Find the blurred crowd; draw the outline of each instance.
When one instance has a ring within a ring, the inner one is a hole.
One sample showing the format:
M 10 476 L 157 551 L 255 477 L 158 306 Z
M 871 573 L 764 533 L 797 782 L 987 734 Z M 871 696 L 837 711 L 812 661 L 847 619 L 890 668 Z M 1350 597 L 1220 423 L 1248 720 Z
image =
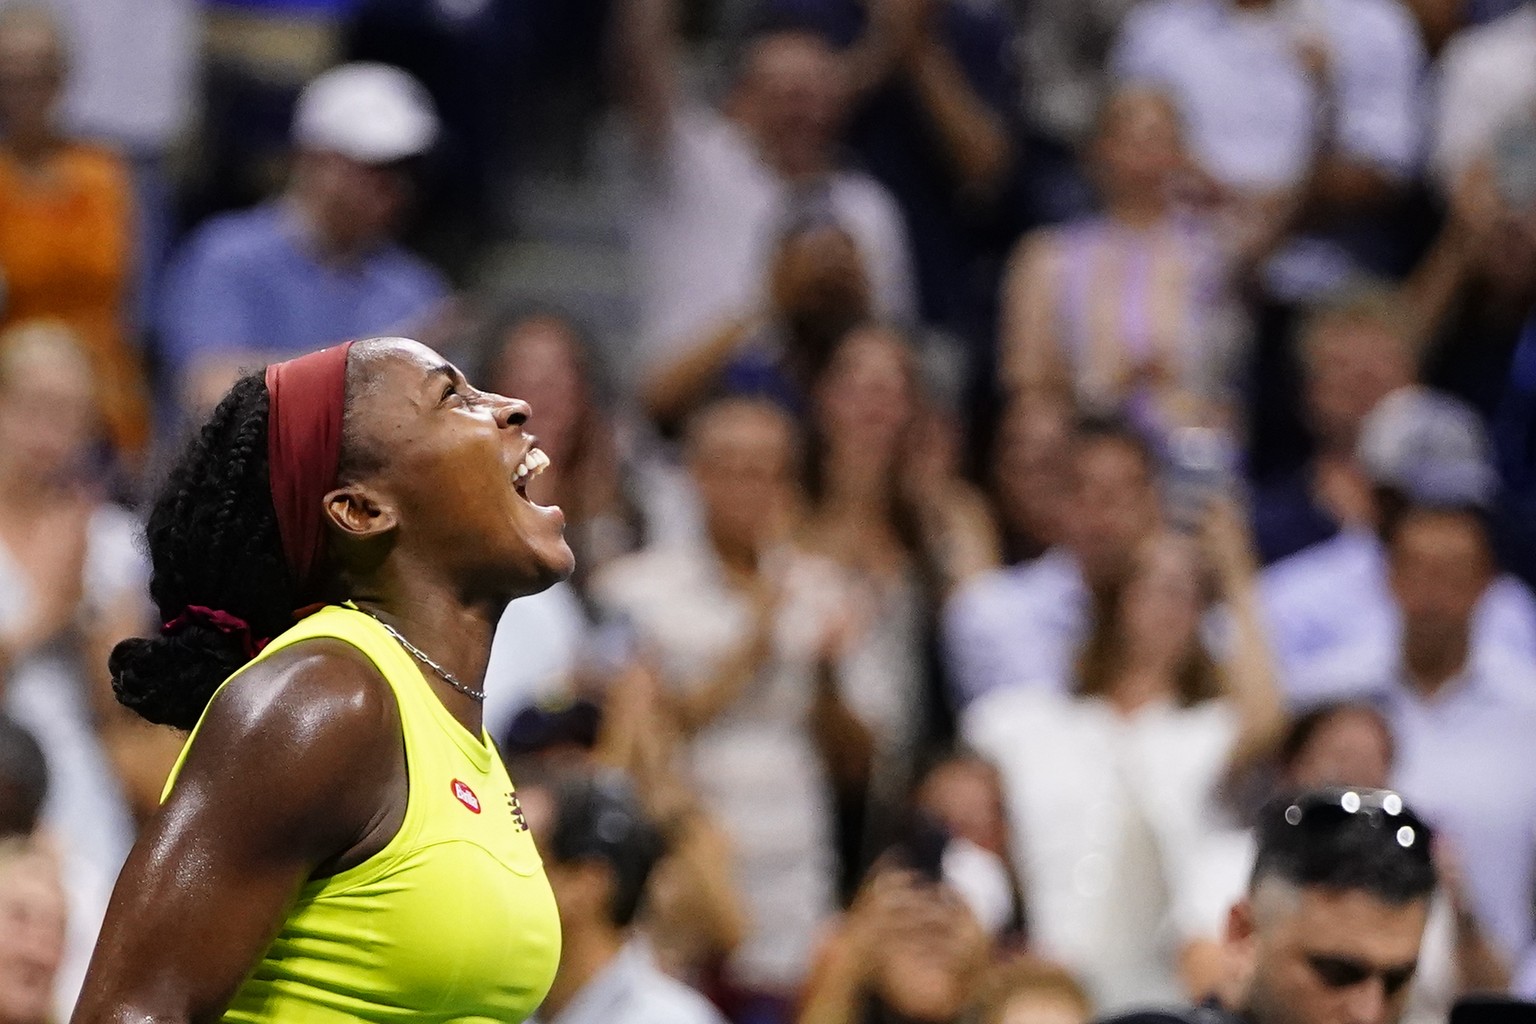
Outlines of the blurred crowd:
M 541 1024 L 1082 1024 L 1099 1014 L 1220 994 L 1231 982 L 1229 911 L 1251 873 L 1253 813 L 1276 792 L 1331 784 L 1396 788 L 1434 828 L 1441 887 L 1409 1001 L 1412 1024 L 1439 1022 L 1463 992 L 1536 990 L 1536 1 L 1503 0 L 10 0 L 0 23 L 0 1022 L 66 1020 L 118 869 L 184 738 L 118 708 L 105 665 L 113 641 L 152 628 L 137 513 L 162 457 L 244 369 L 350 337 L 406 334 L 442 349 L 483 389 L 523 397 L 551 466 L 528 489 L 566 510 L 577 575 L 506 610 L 492 657 L 485 719 L 510 764 L 561 905 L 566 951 Z M 621 258 L 599 268 L 563 262 L 517 195 L 553 174 L 616 209 Z M 528 281 L 597 276 L 619 312 L 551 299 Z

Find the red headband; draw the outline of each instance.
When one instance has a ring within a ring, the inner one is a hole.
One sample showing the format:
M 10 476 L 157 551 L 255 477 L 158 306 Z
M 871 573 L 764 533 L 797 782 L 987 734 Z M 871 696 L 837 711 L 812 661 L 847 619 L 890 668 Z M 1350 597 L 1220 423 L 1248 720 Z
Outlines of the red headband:
M 268 442 L 270 489 L 286 560 L 301 599 L 314 599 L 315 575 L 326 551 L 322 507 L 324 496 L 336 486 L 340 461 L 346 366 L 351 341 L 267 367 L 264 377 L 269 397 Z

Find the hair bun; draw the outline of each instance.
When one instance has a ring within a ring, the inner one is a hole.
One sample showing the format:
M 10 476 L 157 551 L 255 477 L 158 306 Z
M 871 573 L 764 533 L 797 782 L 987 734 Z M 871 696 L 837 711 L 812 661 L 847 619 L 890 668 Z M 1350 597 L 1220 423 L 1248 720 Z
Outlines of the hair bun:
M 184 623 L 170 634 L 126 639 L 115 646 L 108 661 L 117 701 L 152 723 L 169 725 L 184 730 L 193 729 L 213 694 L 224 680 L 250 661 L 245 638 L 199 622 Z

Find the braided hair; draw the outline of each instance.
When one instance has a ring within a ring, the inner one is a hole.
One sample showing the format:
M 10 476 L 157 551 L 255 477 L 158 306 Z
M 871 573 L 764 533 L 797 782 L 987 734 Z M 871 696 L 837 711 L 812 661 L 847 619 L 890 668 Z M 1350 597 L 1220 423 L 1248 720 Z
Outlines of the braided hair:
M 155 500 L 146 529 L 152 568 L 150 594 L 164 620 L 170 620 L 194 604 L 219 609 L 246 621 L 255 637 L 273 637 L 290 626 L 297 603 L 296 587 L 285 560 L 268 477 L 268 397 L 263 375 L 253 373 L 236 383 L 198 433 L 190 439 Z M 249 660 L 248 639 L 218 630 L 210 624 L 190 622 L 166 635 L 127 639 L 116 645 L 108 661 L 117 700 L 151 722 L 189 730 L 196 724 L 217 686 Z

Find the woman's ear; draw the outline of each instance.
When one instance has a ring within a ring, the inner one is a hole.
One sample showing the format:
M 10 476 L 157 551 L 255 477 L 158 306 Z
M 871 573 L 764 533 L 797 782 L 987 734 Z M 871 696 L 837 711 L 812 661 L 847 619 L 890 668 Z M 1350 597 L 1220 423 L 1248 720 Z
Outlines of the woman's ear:
M 350 485 L 332 491 L 325 496 L 325 512 L 330 522 L 346 536 L 360 540 L 372 539 L 392 532 L 398 525 L 398 517 L 394 509 L 370 488 L 364 485 Z

